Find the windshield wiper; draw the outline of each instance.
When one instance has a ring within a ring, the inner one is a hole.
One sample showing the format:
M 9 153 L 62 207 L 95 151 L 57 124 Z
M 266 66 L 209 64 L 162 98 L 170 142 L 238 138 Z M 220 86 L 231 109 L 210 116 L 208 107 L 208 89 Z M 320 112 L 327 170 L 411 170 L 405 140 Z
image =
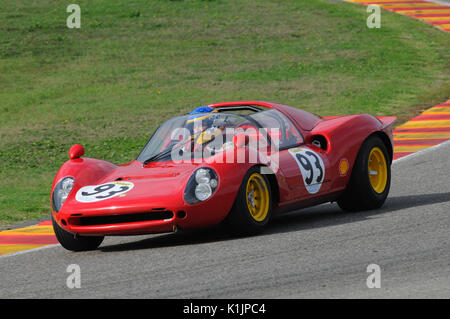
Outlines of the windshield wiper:
M 181 147 L 183 143 L 177 143 L 175 144 L 174 144 L 168 148 L 152 156 L 143 162 L 143 165 L 146 165 L 151 162 L 156 161 L 159 159 L 163 158 L 171 153 L 174 147 L 176 147 L 181 148 Z
M 171 153 L 172 149 L 173 148 L 170 148 L 163 151 L 152 156 L 143 162 L 143 166 L 144 165 L 150 164 L 149 163 L 165 157 L 166 156 Z
M 185 141 L 178 143 L 177 143 L 166 149 L 152 156 L 143 162 L 143 165 L 147 165 L 149 163 L 165 157 L 166 156 L 171 153 L 174 147 L 179 147 L 180 149 L 182 145 L 187 144 L 185 143 L 189 141 L 191 142 L 197 138 L 203 131 L 201 132 L 190 136 L 190 138 L 185 140 Z

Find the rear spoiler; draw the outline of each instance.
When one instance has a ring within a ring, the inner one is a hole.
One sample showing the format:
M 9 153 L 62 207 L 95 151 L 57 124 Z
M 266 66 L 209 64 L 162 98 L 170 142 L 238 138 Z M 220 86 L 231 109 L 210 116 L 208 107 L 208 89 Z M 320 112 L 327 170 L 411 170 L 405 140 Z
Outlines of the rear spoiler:
M 397 119 L 397 117 L 393 116 L 380 116 L 376 117 L 383 125 L 385 127 L 391 126 Z M 342 115 L 338 116 L 326 116 L 322 117 L 322 119 L 329 120 L 341 117 L 348 116 L 346 115 Z
M 379 117 L 375 117 L 379 120 L 384 124 L 384 127 L 388 127 L 392 125 L 397 119 L 397 117 L 393 116 L 381 116 Z

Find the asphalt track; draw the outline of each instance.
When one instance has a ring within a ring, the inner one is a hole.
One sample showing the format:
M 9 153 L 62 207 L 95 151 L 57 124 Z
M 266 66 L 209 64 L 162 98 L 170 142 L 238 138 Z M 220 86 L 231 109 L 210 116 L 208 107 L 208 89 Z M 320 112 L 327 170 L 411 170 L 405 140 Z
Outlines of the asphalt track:
M 78 253 L 68 252 L 58 245 L 51 246 L 38 250 L 0 257 L 0 298 L 253 298 L 450 298 L 450 180 L 450 141 L 437 146 L 394 162 L 391 192 L 385 206 L 380 210 L 355 213 L 343 213 L 335 205 L 327 204 L 277 217 L 263 235 L 244 238 L 233 238 L 217 230 L 132 237 L 109 237 L 97 251 Z M 69 264 L 79 264 L 81 271 L 81 288 L 69 289 L 65 283 L 69 275 L 66 271 Z M 381 288 L 367 288 L 366 280 L 369 275 L 366 271 L 369 264 L 378 264 L 381 268 Z

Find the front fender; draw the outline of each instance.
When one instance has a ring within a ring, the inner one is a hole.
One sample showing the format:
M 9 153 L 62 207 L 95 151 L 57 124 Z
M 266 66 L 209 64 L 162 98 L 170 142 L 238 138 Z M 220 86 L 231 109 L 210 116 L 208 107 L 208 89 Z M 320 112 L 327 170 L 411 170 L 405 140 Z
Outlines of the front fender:
M 56 184 L 63 178 L 67 176 L 72 176 L 75 180 L 75 185 L 87 185 L 94 184 L 103 177 L 111 172 L 118 167 L 116 165 L 106 161 L 97 159 L 89 158 L 79 158 L 66 161 L 60 168 L 57 173 L 54 179 L 52 187 L 52 193 Z

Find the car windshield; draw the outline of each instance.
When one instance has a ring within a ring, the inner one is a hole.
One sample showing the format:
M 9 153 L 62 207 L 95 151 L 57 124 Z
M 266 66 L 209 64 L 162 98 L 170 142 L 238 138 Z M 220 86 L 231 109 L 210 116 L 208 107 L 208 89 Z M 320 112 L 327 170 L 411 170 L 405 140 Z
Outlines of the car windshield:
M 203 113 L 191 115 L 186 115 L 170 119 L 161 125 L 154 133 L 138 157 L 138 161 L 146 162 L 174 160 L 174 156 L 180 159 L 196 158 L 210 156 L 234 146 L 232 137 L 239 132 L 243 132 L 250 137 L 250 140 L 257 141 L 258 148 L 269 146 L 272 139 L 277 146 L 283 146 L 287 129 L 292 130 L 293 139 L 289 140 L 295 144 L 301 140 L 301 136 L 284 115 L 276 110 L 268 110 L 244 114 L 240 114 L 217 112 Z

